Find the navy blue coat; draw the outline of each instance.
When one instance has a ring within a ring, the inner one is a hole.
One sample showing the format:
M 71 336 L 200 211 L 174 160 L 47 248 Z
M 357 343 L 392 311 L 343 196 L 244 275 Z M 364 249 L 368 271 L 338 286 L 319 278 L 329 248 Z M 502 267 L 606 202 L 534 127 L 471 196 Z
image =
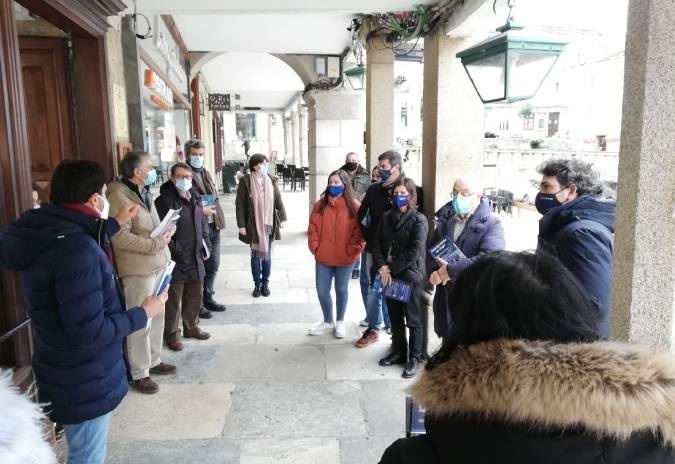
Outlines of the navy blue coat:
M 573 201 L 551 209 L 540 220 L 538 249 L 547 251 L 557 256 L 561 261 L 577 278 L 591 300 L 599 308 L 598 334 L 603 337 L 609 337 L 609 317 L 611 302 L 612 263 L 616 204 L 614 199 L 604 199 L 599 196 L 584 195 Z
M 0 231 L 0 265 L 21 272 L 25 297 L 35 333 L 35 348 L 32 366 L 38 382 L 40 401 L 51 403 L 45 408 L 53 421 L 65 424 L 79 423 L 111 412 L 122 401 L 128 390 L 125 362 L 123 356 L 123 341 L 128 334 L 146 326 L 147 318 L 143 308 L 137 307 L 125 311 L 123 295 L 113 268 L 101 246 L 109 234 L 118 232 L 119 226 L 114 219 L 105 221 L 55 205 L 48 205 L 42 208 L 26 212 L 16 221 Z
M 492 206 L 487 198 L 482 197 L 479 205 L 471 217 L 456 242 L 458 246 L 467 259 L 448 264 L 448 273 L 454 281 L 461 271 L 476 261 L 482 253 L 504 250 L 505 246 L 504 232 L 502 224 L 498 217 L 493 213 Z M 445 286 L 440 285 L 436 287 L 433 303 L 434 319 L 434 330 L 439 337 L 445 336 L 449 323 L 449 314 L 447 306 L 447 294 L 452 288 L 452 283 L 448 282 Z M 451 201 L 435 212 L 435 229 L 429 242 L 429 246 L 432 246 L 447 236 L 451 241 L 454 237 L 455 217 L 455 212 Z M 438 268 L 438 264 L 427 256 L 427 269 L 429 274 Z

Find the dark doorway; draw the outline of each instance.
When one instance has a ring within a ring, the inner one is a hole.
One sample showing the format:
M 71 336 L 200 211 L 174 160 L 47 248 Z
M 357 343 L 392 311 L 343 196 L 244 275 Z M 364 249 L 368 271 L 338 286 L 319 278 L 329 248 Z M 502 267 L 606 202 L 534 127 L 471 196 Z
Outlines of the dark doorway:
M 559 123 L 560 113 L 558 112 L 551 112 L 549 113 L 548 122 L 548 136 L 550 137 L 558 133 L 559 129 Z

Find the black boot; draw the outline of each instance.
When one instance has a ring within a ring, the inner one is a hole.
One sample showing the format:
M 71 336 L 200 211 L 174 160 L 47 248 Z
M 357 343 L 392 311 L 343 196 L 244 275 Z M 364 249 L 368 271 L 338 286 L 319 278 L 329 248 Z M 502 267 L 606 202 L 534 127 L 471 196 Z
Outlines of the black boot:
M 213 316 L 211 312 L 206 308 L 203 306 L 200 307 L 199 318 L 202 319 L 211 319 Z
M 411 378 L 415 376 L 419 365 L 419 361 L 415 358 L 411 356 L 406 365 L 402 375 L 403 378 Z
M 271 296 L 270 295 L 270 291 L 268 285 L 269 284 L 263 284 L 261 288 L 261 292 L 262 296 L 267 297 Z
M 218 303 L 214 300 L 212 299 L 210 300 L 205 300 L 204 303 L 204 307 L 210 311 L 215 312 L 223 312 L 226 310 L 226 306 Z
M 406 364 L 406 358 L 407 357 L 396 351 L 393 351 L 385 357 L 379 360 L 379 366 L 389 366 L 397 364 Z
M 253 293 L 253 297 L 257 297 L 256 298 L 261 296 L 261 285 L 256 284 Z

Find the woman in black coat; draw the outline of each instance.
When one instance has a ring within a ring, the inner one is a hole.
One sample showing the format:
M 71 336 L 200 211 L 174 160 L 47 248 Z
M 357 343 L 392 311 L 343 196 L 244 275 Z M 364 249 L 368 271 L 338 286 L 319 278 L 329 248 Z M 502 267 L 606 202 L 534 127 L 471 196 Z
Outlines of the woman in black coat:
M 368 246 L 373 259 L 372 273 L 377 272 L 386 295 L 386 287 L 396 283 L 393 279 L 411 287 L 409 299 L 405 302 L 387 297 L 387 303 L 392 326 L 392 348 L 390 354 L 378 362 L 382 367 L 397 364 L 404 364 L 403 378 L 413 377 L 416 373 L 418 365 L 423 358 L 424 342 L 423 332 L 425 325 L 422 318 L 422 305 L 421 301 L 424 287 L 426 242 L 428 230 L 427 218 L 416 210 L 417 201 L 416 186 L 410 178 L 400 178 L 392 184 L 394 208 L 385 213 L 382 220 L 378 223 L 376 231 Z M 407 325 L 409 332 L 409 343 L 406 339 L 405 329 Z
M 441 348 L 428 364 L 423 375 L 413 389 L 413 397 L 426 408 L 426 435 L 395 441 L 385 452 L 380 463 L 459 464 L 662 464 L 675 462 L 675 359 L 670 352 L 632 345 L 598 341 L 596 326 L 597 312 L 572 274 L 554 257 L 541 252 L 537 254 L 500 252 L 485 255 L 462 272 L 449 296 L 449 306 L 453 323 Z

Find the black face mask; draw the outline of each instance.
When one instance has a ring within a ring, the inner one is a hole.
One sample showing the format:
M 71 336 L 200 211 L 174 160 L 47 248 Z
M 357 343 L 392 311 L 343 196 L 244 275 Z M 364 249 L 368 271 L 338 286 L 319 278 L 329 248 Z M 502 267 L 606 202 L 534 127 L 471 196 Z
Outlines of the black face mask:
M 358 163 L 356 162 L 347 162 L 345 165 L 347 170 L 351 172 L 357 170 L 358 166 Z

